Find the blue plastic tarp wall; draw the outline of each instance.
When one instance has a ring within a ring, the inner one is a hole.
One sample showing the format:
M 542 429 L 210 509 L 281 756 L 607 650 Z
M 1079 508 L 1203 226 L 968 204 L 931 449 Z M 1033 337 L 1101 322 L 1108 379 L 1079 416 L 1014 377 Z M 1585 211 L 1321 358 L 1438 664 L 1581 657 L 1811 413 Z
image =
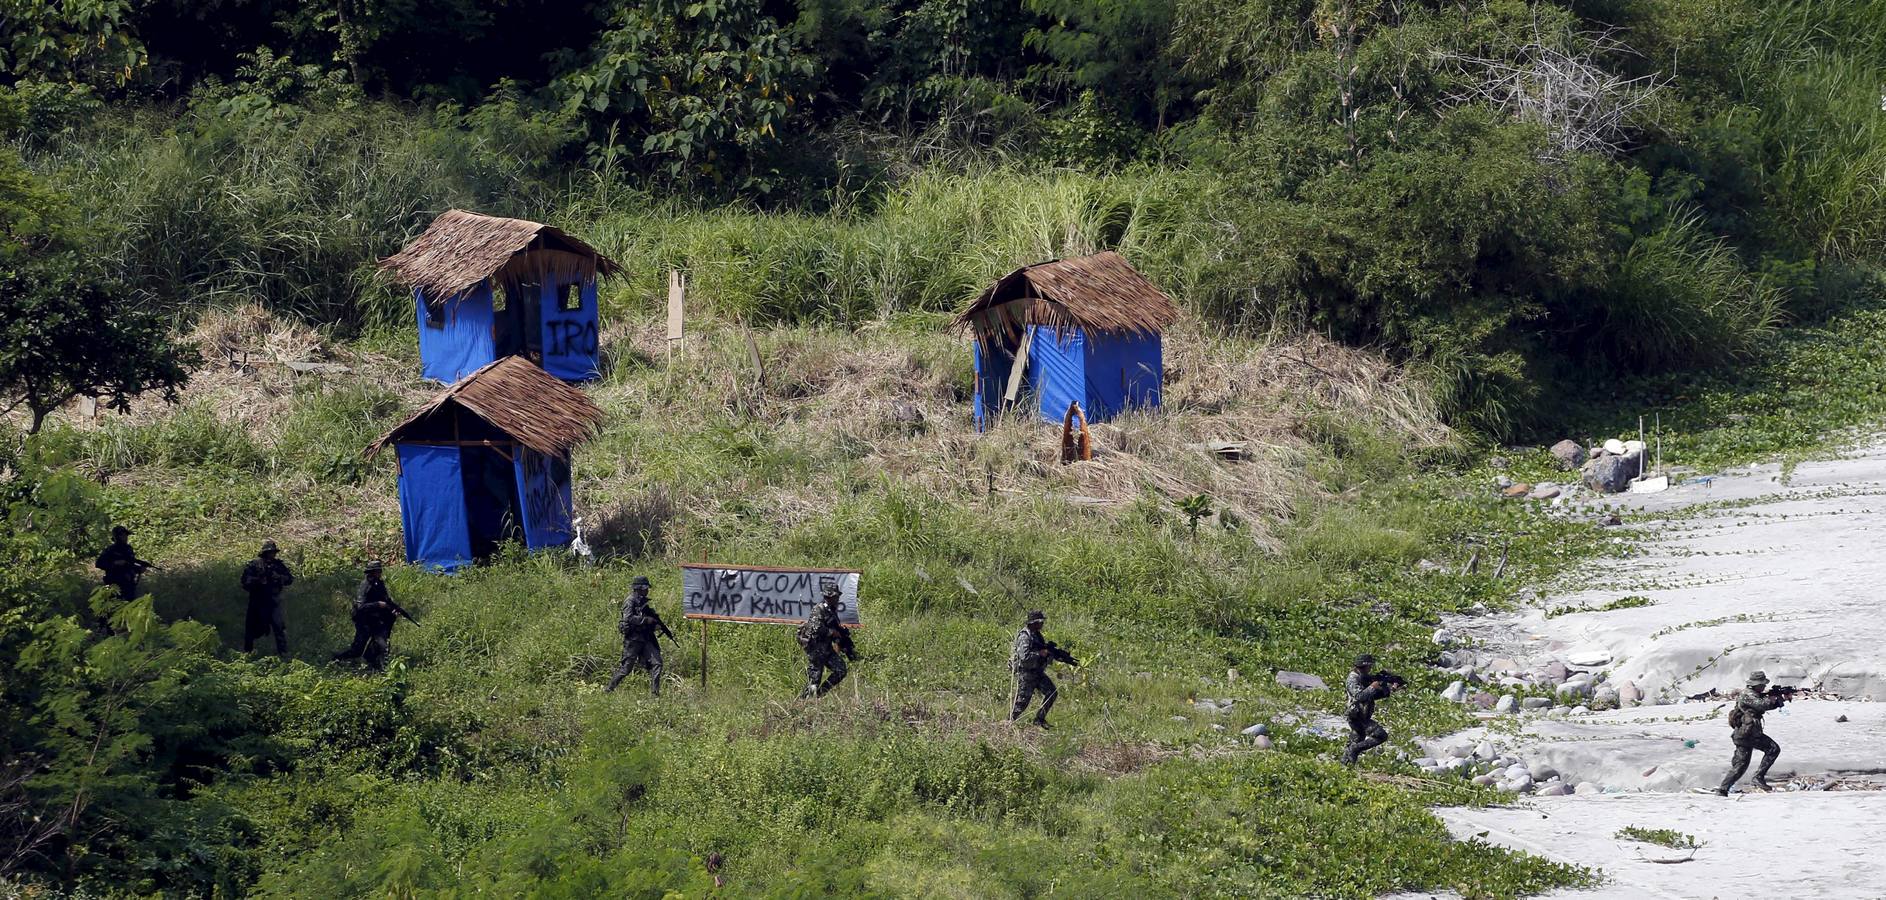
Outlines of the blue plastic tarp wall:
M 1079 329 L 1066 329 L 1058 337 L 1052 327 L 1031 326 L 1026 391 L 1034 396 L 1037 410 L 1044 421 L 1062 422 L 1071 402 L 1079 402 L 1088 422 L 1104 422 L 1131 408 L 1157 407 L 1161 402 L 1162 346 L 1159 335 L 1091 337 Z M 985 428 L 992 411 L 1000 408 L 1014 359 L 1005 347 L 986 348 L 979 342 L 973 344 L 977 388 L 974 398 L 975 421 L 979 430 Z
M 455 446 L 432 446 L 404 444 L 396 446 L 399 468 L 398 489 L 407 562 L 449 572 L 470 564 L 472 558 L 461 468 L 460 449 Z
M 569 545 L 573 536 L 570 467 L 566 459 L 546 455 L 520 447 L 515 460 L 518 482 L 522 487 L 523 522 L 526 546 L 533 550 Z
M 576 296 L 581 302 L 573 309 L 563 310 L 560 285 L 546 284 L 541 295 L 542 367 L 550 374 L 567 381 L 586 381 L 599 377 L 599 318 L 596 282 L 591 281 L 580 285 Z
M 423 377 L 443 383 L 453 383 L 495 359 L 492 301 L 489 283 L 485 282 L 459 296 L 443 301 L 440 317 L 435 319 L 428 315 L 427 300 L 421 291 L 414 291 Z
M 1132 408 L 1155 408 L 1161 403 L 1162 346 L 1159 334 L 1111 336 L 1087 341 L 1084 368 L 1086 395 L 1082 408 L 1089 423 L 1106 421 Z

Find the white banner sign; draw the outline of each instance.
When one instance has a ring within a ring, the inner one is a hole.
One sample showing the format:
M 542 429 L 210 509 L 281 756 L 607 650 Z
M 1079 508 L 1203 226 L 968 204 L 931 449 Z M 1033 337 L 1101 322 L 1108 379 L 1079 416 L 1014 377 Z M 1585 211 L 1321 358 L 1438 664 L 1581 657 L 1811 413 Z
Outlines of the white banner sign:
M 689 564 L 682 566 L 684 618 L 699 619 L 798 624 L 822 601 L 825 584 L 836 584 L 840 592 L 840 620 L 848 626 L 858 626 L 858 590 L 860 573 L 850 570 L 728 566 Z

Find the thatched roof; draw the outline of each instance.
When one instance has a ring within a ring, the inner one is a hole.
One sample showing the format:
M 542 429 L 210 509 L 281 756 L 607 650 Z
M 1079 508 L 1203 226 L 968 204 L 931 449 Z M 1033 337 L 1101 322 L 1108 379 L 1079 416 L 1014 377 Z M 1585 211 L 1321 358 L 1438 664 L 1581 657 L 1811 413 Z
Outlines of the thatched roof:
M 1020 268 L 999 279 L 956 318 L 956 326 L 972 329 L 981 341 L 1018 334 L 1023 325 L 1051 326 L 1057 331 L 1074 327 L 1090 333 L 1158 333 L 1178 319 L 1178 310 L 1174 302 L 1116 252 L 1106 251 L 1094 255 L 1041 263 Z
M 379 270 L 439 301 L 456 296 L 490 277 L 512 280 L 550 276 L 578 275 L 586 279 L 616 274 L 621 267 L 581 240 L 554 227 L 525 220 L 487 216 L 452 208 L 441 215 L 416 239 L 395 254 L 380 261 Z
M 602 422 L 604 414 L 584 392 L 561 381 L 522 357 L 508 356 L 487 365 L 457 381 L 367 448 L 369 458 L 389 444 L 409 441 L 422 443 L 439 439 L 442 424 L 452 434 L 452 419 L 462 409 L 528 448 L 553 456 L 563 455 L 592 435 Z

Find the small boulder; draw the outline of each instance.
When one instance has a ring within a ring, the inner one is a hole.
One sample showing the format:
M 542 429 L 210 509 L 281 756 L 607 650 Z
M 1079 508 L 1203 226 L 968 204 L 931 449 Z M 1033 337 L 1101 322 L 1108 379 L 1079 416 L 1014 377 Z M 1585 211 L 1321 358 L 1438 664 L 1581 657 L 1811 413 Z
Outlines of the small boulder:
M 1412 764 L 1418 768 L 1427 769 L 1439 766 L 1439 761 L 1431 757 L 1421 757 L 1412 761 Z
M 1491 774 L 1480 774 L 1471 779 L 1474 784 L 1485 786 L 1495 784 L 1496 778 Z
M 1555 457 L 1562 468 L 1568 470 L 1576 470 L 1587 460 L 1588 454 L 1585 448 L 1577 442 L 1567 439 L 1559 442 L 1551 447 L 1549 452 Z
M 1590 714 L 1590 709 L 1584 705 L 1573 706 L 1570 711 L 1569 715 L 1580 716 Z
M 1519 671 L 1519 666 L 1515 661 L 1509 658 L 1497 658 L 1486 664 L 1489 671 L 1500 673 L 1514 673 Z
M 1216 703 L 1208 699 L 1202 699 L 1193 704 L 1195 709 L 1210 714 L 1217 714 L 1220 710 Z
M 1582 697 L 1590 692 L 1590 684 L 1580 681 L 1568 681 L 1556 686 L 1556 693 L 1562 697 Z
M 1561 490 L 1557 485 L 1544 484 L 1536 486 L 1527 496 L 1530 500 L 1551 500 L 1561 495 Z
M 1480 709 L 1487 710 L 1493 709 L 1496 704 L 1496 699 L 1493 694 L 1484 691 L 1480 691 L 1473 694 L 1469 697 L 1467 702 Z
M 1530 483 L 1518 482 L 1502 489 L 1501 496 L 1508 498 L 1519 498 L 1527 496 L 1534 488 Z
M 1572 665 L 1583 667 L 1592 668 L 1603 666 L 1611 662 L 1612 654 L 1607 650 L 1595 647 L 1579 648 L 1566 656 L 1568 661 Z
M 1631 681 L 1626 680 L 1617 686 L 1618 703 L 1619 707 L 1632 707 L 1641 703 L 1644 698 L 1643 692 Z
M 1562 717 L 1570 714 L 1572 707 L 1564 705 L 1561 705 L 1552 707 L 1547 714 L 1556 717 Z
M 1566 785 L 1559 783 L 1549 785 L 1537 791 L 1537 796 L 1565 796 L 1573 793 L 1573 789 Z
M 1495 456 L 1488 459 L 1488 465 L 1490 469 L 1503 470 L 1509 467 L 1510 463 L 1505 457 Z
M 1242 730 L 1240 733 L 1246 736 L 1263 736 L 1268 735 L 1268 728 L 1266 724 L 1262 723 L 1258 723 L 1250 726 Z
M 1536 762 L 1527 767 L 1528 774 L 1537 782 L 1546 782 L 1559 777 L 1560 773 L 1554 768 L 1544 763 Z
M 1179 715 L 1175 715 L 1170 717 L 1173 722 L 1185 723 L 1190 721 L 1187 717 Z
M 1629 460 L 1621 456 L 1606 455 L 1587 461 L 1581 469 L 1581 480 L 1588 487 L 1595 491 L 1608 494 L 1620 493 L 1627 489 L 1631 478 L 1636 474 L 1636 465 L 1634 460 Z
M 1472 755 L 1478 759 L 1487 760 L 1497 759 L 1498 754 L 1493 747 L 1490 742 L 1482 741 L 1474 748 Z
M 1433 634 L 1432 639 L 1434 644 L 1444 646 L 1453 642 L 1454 636 L 1452 632 L 1444 628 L 1436 630 Z
M 1465 744 L 1461 744 L 1450 747 L 1447 752 L 1450 756 L 1461 759 L 1465 759 L 1473 755 L 1473 748 Z
M 1510 477 L 1503 475 L 1495 477 L 1495 484 L 1496 488 L 1503 489 L 1512 487 L 1514 483 Z
M 1503 714 L 1511 714 L 1517 712 L 1520 707 L 1518 699 L 1514 694 L 1507 694 L 1500 697 L 1495 707 L 1495 711 Z
M 1524 775 L 1501 782 L 1498 787 L 1503 792 L 1518 794 L 1529 792 L 1533 786 L 1532 779 Z
M 1269 736 L 1263 735 L 1257 735 L 1253 740 L 1253 744 L 1256 749 L 1263 750 L 1270 750 L 1273 746 L 1273 741 Z
M 1298 690 L 1322 690 L 1327 689 L 1326 683 L 1319 677 L 1313 674 L 1280 670 L 1276 674 L 1275 679 L 1278 684 Z
M 1850 722 L 1848 718 L 1845 714 L 1841 714 L 1835 719 L 1836 723 L 1845 723 Z
M 1214 723 L 1209 727 L 1215 732 L 1223 732 L 1227 730 L 1224 725 Z
M 1521 702 L 1522 708 L 1530 710 L 1544 709 L 1550 707 L 1552 703 L 1550 699 L 1542 697 L 1526 697 Z
M 1602 444 L 1605 453 L 1612 455 L 1621 456 L 1627 452 L 1627 445 L 1623 441 L 1616 439 L 1608 439 Z
M 1464 701 L 1466 694 L 1465 682 L 1456 680 L 1450 683 L 1441 693 L 1442 699 L 1452 702 L 1460 702 Z
M 1543 669 L 1543 680 L 1556 684 L 1566 681 L 1570 675 L 1569 669 L 1563 661 L 1554 660 Z

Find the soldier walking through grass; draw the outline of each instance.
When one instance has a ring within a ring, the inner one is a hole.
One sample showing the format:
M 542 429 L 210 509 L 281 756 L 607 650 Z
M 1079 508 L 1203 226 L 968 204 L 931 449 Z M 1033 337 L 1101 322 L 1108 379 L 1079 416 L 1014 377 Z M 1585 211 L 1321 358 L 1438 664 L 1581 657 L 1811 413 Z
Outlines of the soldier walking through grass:
M 95 567 L 103 573 L 102 580 L 104 585 L 116 588 L 124 601 L 135 599 L 140 579 L 145 571 L 156 568 L 153 564 L 138 558 L 128 540 L 131 530 L 119 524 L 111 529 L 112 543 L 105 548 L 95 561 Z
M 1047 717 L 1058 697 L 1058 687 L 1045 671 L 1050 664 L 1057 661 L 1079 666 L 1078 661 L 1069 653 L 1044 637 L 1045 613 L 1036 609 L 1027 614 L 1023 628 L 1017 633 L 1011 646 L 1010 667 L 1014 678 L 1013 697 L 1009 718 L 1011 722 L 1017 721 L 1037 694 L 1041 697 L 1041 703 L 1034 718 L 1034 724 L 1044 729 L 1051 729 Z
M 1739 693 L 1729 715 L 1729 722 L 1734 749 L 1730 769 L 1716 793 L 1725 797 L 1748 769 L 1753 753 L 1758 750 L 1762 752 L 1762 761 L 1754 777 L 1754 784 L 1765 792 L 1772 789 L 1766 778 L 1780 751 L 1778 743 L 1765 734 L 1762 720 L 1765 713 L 1781 707 L 1790 697 L 1791 689 L 1770 691 L 1768 678 L 1763 671 L 1755 671 L 1749 677 L 1745 690 Z
M 352 617 L 355 628 L 355 636 L 349 648 L 335 655 L 333 659 L 363 658 L 375 671 L 383 669 L 390 650 L 390 638 L 395 619 L 402 616 L 416 623 L 410 614 L 393 602 L 383 579 L 383 563 L 374 560 L 365 567 L 363 580 L 358 588 L 353 602 Z
M 664 668 L 662 653 L 658 643 L 658 632 L 667 633 L 672 641 L 674 637 L 651 604 L 649 598 L 650 582 L 646 577 L 637 576 L 631 584 L 631 595 L 625 605 L 617 627 L 623 639 L 623 648 L 619 663 L 605 691 L 613 692 L 624 678 L 637 667 L 646 667 L 651 674 L 651 697 L 659 697 Z
M 1405 682 L 1394 673 L 1373 671 L 1376 660 L 1371 654 L 1361 654 L 1354 660 L 1354 667 L 1345 680 L 1345 690 L 1347 701 L 1346 718 L 1352 735 L 1342 755 L 1343 765 L 1355 765 L 1361 754 L 1388 741 L 1388 732 L 1374 719 L 1375 703 L 1390 696 L 1396 688 Z
M 289 568 L 278 559 L 279 551 L 274 540 L 267 540 L 262 545 L 257 557 L 246 565 L 240 576 L 240 584 L 249 597 L 244 631 L 243 650 L 245 654 L 253 651 L 256 639 L 265 633 L 272 633 L 278 656 L 286 660 L 288 653 L 282 592 L 295 581 Z
M 857 658 L 849 631 L 843 626 L 839 613 L 841 591 L 836 583 L 827 583 L 823 589 L 823 602 L 815 607 L 798 629 L 797 637 L 807 656 L 807 683 L 800 697 L 805 698 L 821 697 L 844 680 L 848 672 L 847 660 Z

